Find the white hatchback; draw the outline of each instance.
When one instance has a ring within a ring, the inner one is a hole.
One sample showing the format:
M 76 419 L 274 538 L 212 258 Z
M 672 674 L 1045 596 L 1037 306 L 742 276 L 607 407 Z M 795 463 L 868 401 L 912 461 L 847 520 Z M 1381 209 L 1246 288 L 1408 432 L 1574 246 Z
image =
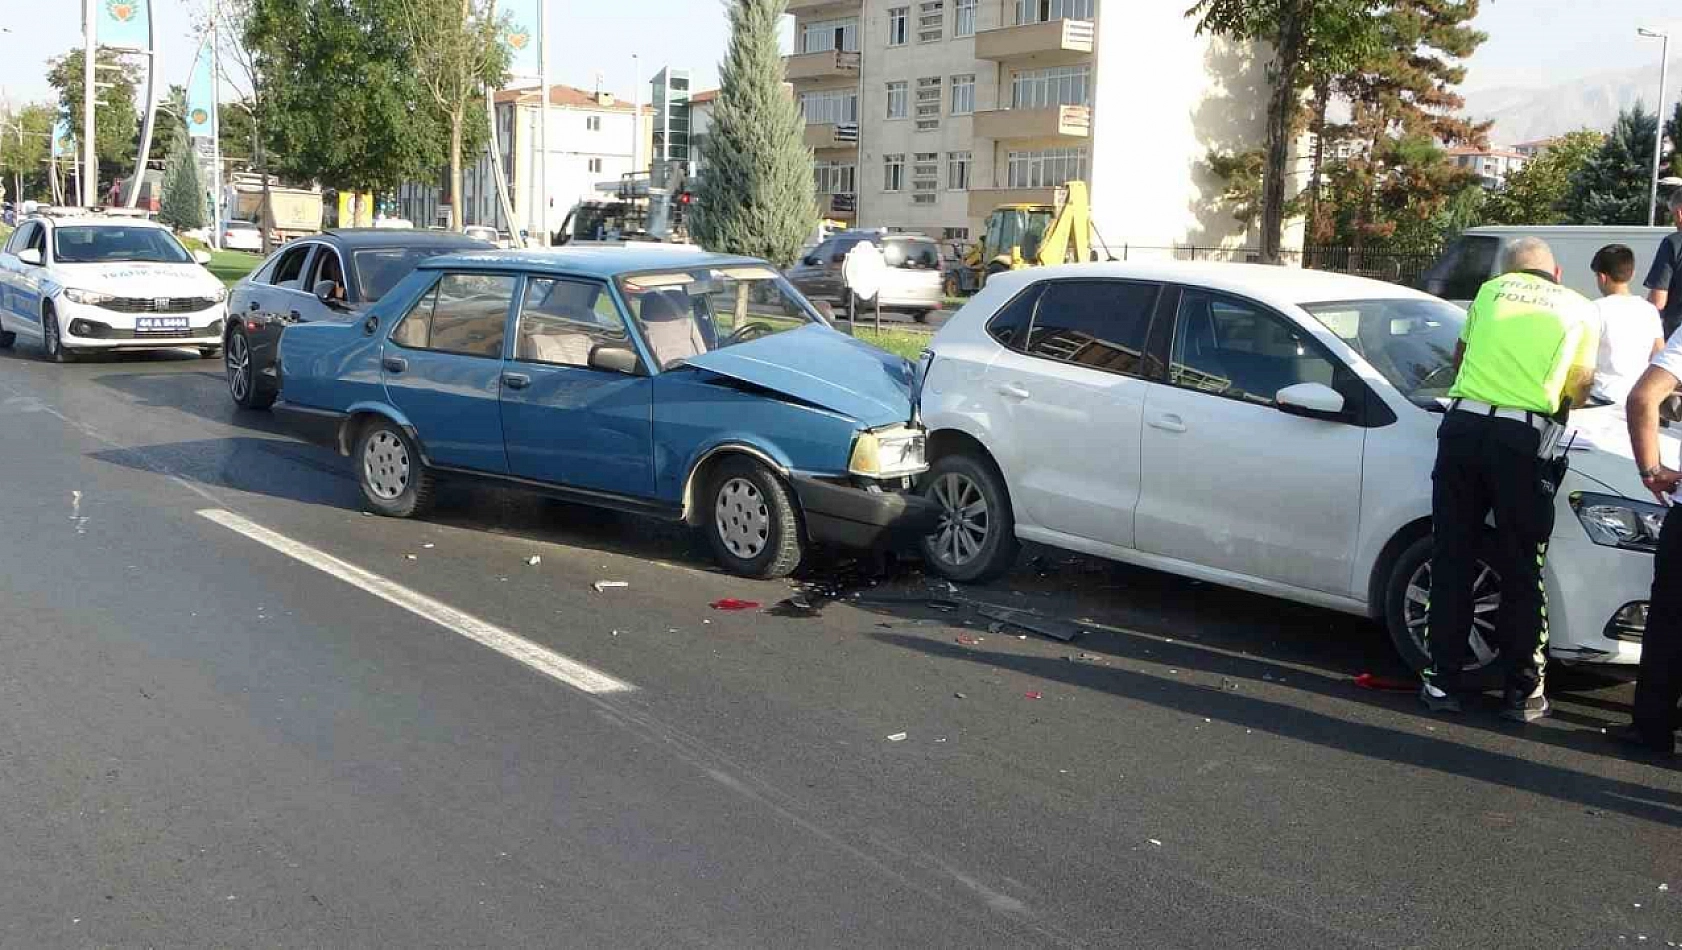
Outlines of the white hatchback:
M 1266 266 L 1170 263 L 1066 265 L 998 275 L 939 331 L 925 360 L 921 407 L 932 467 L 922 485 L 944 510 L 942 527 L 922 545 L 930 567 L 954 581 L 983 581 L 1009 570 L 1020 538 L 1382 620 L 1403 657 L 1416 668 L 1425 666 L 1424 632 L 1430 577 L 1432 467 L 1444 396 L 1454 377 L 1452 354 L 1465 315 L 1460 308 L 1407 288 L 1341 275 Z M 1638 663 L 1659 520 L 1664 516 L 1637 479 L 1620 407 L 1574 412 L 1577 440 L 1562 490 L 1546 571 L 1553 657 L 1570 662 L 1627 665 Z M 1496 652 L 1485 640 L 1500 602 L 1500 567 L 1491 553 L 1477 581 L 1476 663 L 1489 664 Z M 1663 436 L 1664 458 L 1674 465 L 1678 440 Z

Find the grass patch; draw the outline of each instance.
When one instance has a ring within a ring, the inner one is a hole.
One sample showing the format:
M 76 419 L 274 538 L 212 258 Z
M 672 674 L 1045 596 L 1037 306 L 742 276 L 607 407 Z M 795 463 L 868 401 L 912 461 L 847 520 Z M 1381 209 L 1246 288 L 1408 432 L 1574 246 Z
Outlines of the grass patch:
M 14 229 L 13 227 L 0 224 L 0 243 L 8 240 Z
M 236 251 L 211 251 L 212 259 L 206 268 L 226 285 L 230 286 L 248 274 L 262 262 L 263 258 L 259 255 Z
M 877 333 L 874 329 L 855 325 L 854 334 L 855 338 L 914 362 L 918 360 L 932 338 L 931 334 L 887 330 Z

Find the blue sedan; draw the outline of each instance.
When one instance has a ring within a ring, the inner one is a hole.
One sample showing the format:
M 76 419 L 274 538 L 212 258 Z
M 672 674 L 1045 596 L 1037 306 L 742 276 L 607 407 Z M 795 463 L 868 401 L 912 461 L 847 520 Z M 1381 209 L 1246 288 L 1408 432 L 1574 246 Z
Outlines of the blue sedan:
M 923 431 L 914 421 L 914 371 L 909 362 L 839 333 L 768 264 L 761 260 L 650 246 L 461 254 L 428 260 L 359 317 L 292 326 L 281 340 L 279 415 L 300 432 L 352 458 L 366 502 L 373 511 L 398 518 L 421 514 L 431 505 L 439 476 L 485 479 L 702 527 L 721 565 L 743 576 L 774 577 L 792 573 L 813 541 L 869 549 L 928 532 L 937 514 L 908 490 L 926 468 Z

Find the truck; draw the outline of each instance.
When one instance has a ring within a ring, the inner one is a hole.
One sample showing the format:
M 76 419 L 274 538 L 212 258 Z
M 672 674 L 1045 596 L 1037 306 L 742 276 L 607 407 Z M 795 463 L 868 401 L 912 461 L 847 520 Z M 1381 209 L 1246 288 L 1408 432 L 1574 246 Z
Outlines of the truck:
M 268 183 L 268 223 L 272 230 L 271 237 L 281 243 L 320 232 L 323 219 L 323 198 L 319 189 L 284 188 L 271 176 Z M 264 182 L 261 175 L 240 174 L 235 176 L 225 189 L 223 214 L 226 221 L 246 221 L 262 226 L 264 222 Z

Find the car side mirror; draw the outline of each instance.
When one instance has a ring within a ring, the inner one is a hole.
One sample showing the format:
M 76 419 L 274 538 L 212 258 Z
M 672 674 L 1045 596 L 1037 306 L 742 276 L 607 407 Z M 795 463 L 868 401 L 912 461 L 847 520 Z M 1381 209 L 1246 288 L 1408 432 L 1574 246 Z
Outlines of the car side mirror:
M 313 286 L 313 295 L 326 306 L 336 310 L 343 309 L 342 303 L 337 297 L 339 286 L 334 280 L 320 280 Z
M 193 258 L 196 263 L 200 265 L 207 265 L 211 263 L 212 259 L 212 255 L 207 251 L 200 249 L 193 252 Z
M 40 266 L 43 262 L 41 251 L 35 248 L 26 248 L 18 252 L 17 257 L 22 263 L 35 266 Z
M 1344 415 L 1345 401 L 1342 395 L 1330 387 L 1320 383 L 1302 383 L 1286 387 L 1278 391 L 1275 397 L 1276 407 L 1283 413 L 1327 421 L 1341 421 Z
M 363 324 L 363 328 L 365 335 L 371 336 L 378 330 L 379 322 L 377 316 L 369 316 Z
M 620 373 L 627 375 L 640 375 L 640 361 L 636 353 L 628 347 L 605 344 L 599 344 L 591 348 L 588 360 L 589 367 L 593 369 Z
M 801 263 L 806 266 L 814 266 L 818 264 L 818 258 L 815 256 L 809 255 L 801 259 Z

